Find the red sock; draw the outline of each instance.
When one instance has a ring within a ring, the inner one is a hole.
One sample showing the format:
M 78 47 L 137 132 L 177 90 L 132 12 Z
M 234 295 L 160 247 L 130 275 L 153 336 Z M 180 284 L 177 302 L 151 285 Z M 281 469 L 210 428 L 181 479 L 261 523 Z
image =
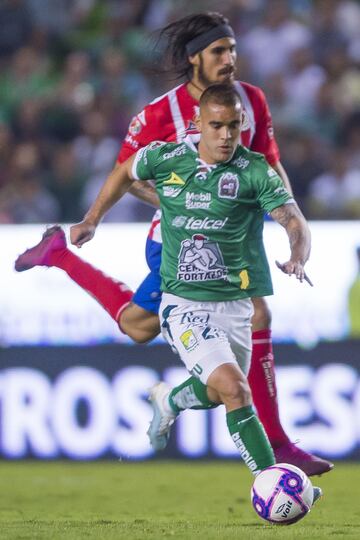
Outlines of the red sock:
M 248 377 L 255 405 L 260 419 L 264 426 L 266 432 L 273 447 L 276 448 L 288 442 L 289 439 L 284 431 L 280 421 L 279 414 L 276 383 L 275 376 L 273 351 L 272 347 L 271 332 L 270 328 L 265 330 L 256 331 L 252 333 L 253 347 L 250 371 Z
M 50 265 L 57 267 L 63 270 L 68 274 L 70 278 L 97 300 L 116 322 L 118 322 L 119 315 L 132 299 L 133 293 L 125 284 L 110 277 L 83 260 L 67 248 L 66 249 L 53 251 L 50 256 Z

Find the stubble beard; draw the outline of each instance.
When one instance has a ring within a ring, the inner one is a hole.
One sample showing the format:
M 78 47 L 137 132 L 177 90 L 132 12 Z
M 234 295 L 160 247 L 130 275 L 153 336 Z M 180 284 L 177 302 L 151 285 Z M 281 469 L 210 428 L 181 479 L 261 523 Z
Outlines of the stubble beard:
M 204 69 L 204 64 L 203 59 L 201 54 L 199 55 L 200 59 L 200 60 L 198 72 L 198 77 L 199 81 L 204 88 L 205 89 L 209 87 L 210 85 L 215 84 L 216 80 L 215 82 L 208 79 L 205 74 Z
M 226 84 L 232 84 L 234 81 L 234 72 L 230 73 L 227 79 L 221 81 L 217 80 L 210 81 L 207 77 L 204 70 L 204 62 L 201 53 L 199 55 L 200 63 L 199 61 L 198 75 L 198 79 L 201 85 L 205 89 L 212 85 L 217 83 L 222 82 Z

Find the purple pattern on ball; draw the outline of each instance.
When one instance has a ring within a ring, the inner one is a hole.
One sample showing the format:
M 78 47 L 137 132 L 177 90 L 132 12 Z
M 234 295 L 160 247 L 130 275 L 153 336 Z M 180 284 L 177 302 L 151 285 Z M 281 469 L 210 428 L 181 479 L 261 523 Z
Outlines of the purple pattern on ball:
M 279 486 L 277 485 L 274 490 L 271 496 L 266 500 L 258 495 L 254 488 L 253 491 L 253 495 L 252 502 L 255 510 L 259 516 L 267 520 L 272 521 L 269 517 L 273 506 L 274 502 L 276 496 L 280 490 Z M 258 509 L 256 505 L 260 506 L 260 512 Z
M 281 477 L 279 483 L 283 491 L 287 494 L 292 495 L 296 495 L 303 492 L 303 481 L 301 477 L 296 473 L 291 471 L 286 471 Z
M 268 469 L 275 469 L 279 470 L 283 473 L 279 479 L 277 484 L 271 496 L 266 500 L 259 496 L 255 489 L 253 489 L 253 493 L 252 502 L 255 510 L 260 517 L 270 522 L 280 524 L 291 524 L 301 519 L 310 509 L 302 500 L 300 496 L 302 494 L 304 487 L 303 478 L 296 473 L 285 468 L 276 466 L 273 466 Z M 285 493 L 293 500 L 299 504 L 301 508 L 300 514 L 293 518 L 282 522 L 271 519 L 270 515 L 274 502 L 275 497 L 279 491 L 283 491 Z

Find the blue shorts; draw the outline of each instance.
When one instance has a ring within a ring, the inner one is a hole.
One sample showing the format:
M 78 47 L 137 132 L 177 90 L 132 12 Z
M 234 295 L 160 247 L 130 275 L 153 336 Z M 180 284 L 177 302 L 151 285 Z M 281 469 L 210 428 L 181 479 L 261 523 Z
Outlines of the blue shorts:
M 150 272 L 137 289 L 133 297 L 132 302 L 146 310 L 156 314 L 158 314 L 162 295 L 161 288 L 161 282 L 160 271 L 161 259 L 162 243 L 160 243 L 148 238 L 146 244 L 146 259 Z

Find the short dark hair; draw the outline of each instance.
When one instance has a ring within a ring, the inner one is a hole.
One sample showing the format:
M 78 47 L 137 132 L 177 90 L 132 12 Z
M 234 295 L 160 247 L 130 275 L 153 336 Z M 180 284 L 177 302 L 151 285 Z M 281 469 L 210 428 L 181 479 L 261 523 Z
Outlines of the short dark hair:
M 179 78 L 184 76 L 190 79 L 192 75 L 192 65 L 189 61 L 186 46 L 191 40 L 220 25 L 229 24 L 228 18 L 217 12 L 202 12 L 204 13 L 193 14 L 182 18 L 168 25 L 160 31 L 158 43 L 164 43 L 165 51 L 163 62 L 163 71 L 175 73 Z
M 209 86 L 202 94 L 199 101 L 200 108 L 210 102 L 215 104 L 227 106 L 231 107 L 235 107 L 239 102 L 241 105 L 241 98 L 234 85 L 226 83 L 218 83 Z

